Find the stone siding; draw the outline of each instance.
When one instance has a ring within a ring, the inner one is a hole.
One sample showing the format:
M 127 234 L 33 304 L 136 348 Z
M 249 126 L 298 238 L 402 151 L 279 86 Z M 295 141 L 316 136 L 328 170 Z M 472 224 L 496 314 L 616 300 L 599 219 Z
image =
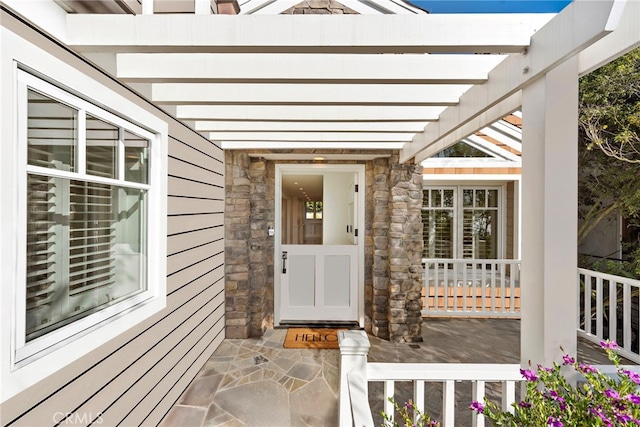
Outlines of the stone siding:
M 359 13 L 333 0 L 306 0 L 282 12 L 281 14 L 325 14 L 329 15 L 336 14 L 357 14 Z
M 380 338 L 406 342 L 419 342 L 421 334 L 421 308 L 420 292 L 422 285 L 422 221 L 421 217 L 422 195 L 422 177 L 420 168 L 412 164 L 398 164 L 398 152 L 389 152 L 388 156 L 368 161 L 329 161 L 324 163 L 352 163 L 365 164 L 365 250 L 365 330 Z M 267 328 L 273 327 L 274 305 L 274 238 L 268 236 L 268 228 L 275 225 L 275 162 L 260 156 L 261 152 L 238 150 L 226 150 L 225 270 L 227 287 L 226 311 L 228 339 L 262 335 Z M 334 150 L 322 154 L 363 154 L 363 151 Z M 308 163 L 304 161 L 278 161 L 278 163 Z

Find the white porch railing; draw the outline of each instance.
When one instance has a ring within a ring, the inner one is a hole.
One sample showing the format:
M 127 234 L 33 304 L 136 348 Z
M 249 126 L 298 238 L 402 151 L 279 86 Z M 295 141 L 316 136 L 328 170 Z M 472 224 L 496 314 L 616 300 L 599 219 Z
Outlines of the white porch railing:
M 423 259 L 424 271 L 424 290 L 422 315 L 447 316 L 511 317 L 520 318 L 520 260 L 500 259 Z
M 440 382 L 443 386 L 441 425 L 447 427 L 456 425 L 455 416 L 456 400 L 455 393 L 456 384 L 469 381 L 472 385 L 472 394 L 469 402 L 457 402 L 467 408 L 473 400 L 484 402 L 486 383 L 501 383 L 502 409 L 513 410 L 511 405 L 515 400 L 515 384 L 522 380 L 518 364 L 451 364 L 429 363 L 367 363 L 366 359 L 370 344 L 364 331 L 341 331 L 339 336 L 341 353 L 340 380 L 340 426 L 373 426 L 374 422 L 368 399 L 368 383 L 373 382 L 384 382 L 384 401 L 383 411 L 393 417 L 394 409 L 388 397 L 398 398 L 395 394 L 395 382 L 411 381 L 413 385 L 413 396 L 409 397 L 420 412 L 424 412 L 426 399 L 425 392 L 426 383 Z M 484 426 L 484 417 L 468 410 L 472 426 Z M 405 400 L 397 402 L 403 404 Z
M 578 268 L 578 335 L 598 344 L 602 340 L 610 339 L 617 342 L 620 349 L 618 354 L 640 364 L 640 351 L 638 341 L 638 335 L 640 324 L 639 304 L 640 300 L 640 281 Z

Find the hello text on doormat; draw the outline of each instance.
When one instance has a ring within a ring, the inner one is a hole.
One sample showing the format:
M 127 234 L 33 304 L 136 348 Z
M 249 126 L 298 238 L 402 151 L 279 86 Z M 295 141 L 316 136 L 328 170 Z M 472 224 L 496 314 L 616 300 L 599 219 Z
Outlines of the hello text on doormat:
M 284 348 L 298 348 L 321 349 L 338 349 L 338 332 L 345 329 L 318 328 L 289 328 L 284 343 Z

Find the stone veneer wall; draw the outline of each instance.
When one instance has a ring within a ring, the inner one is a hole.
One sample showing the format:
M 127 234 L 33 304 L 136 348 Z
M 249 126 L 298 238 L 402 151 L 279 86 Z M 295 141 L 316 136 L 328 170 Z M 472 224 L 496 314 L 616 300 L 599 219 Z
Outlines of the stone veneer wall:
M 333 0 L 306 0 L 282 12 L 281 14 L 357 14 L 359 13 Z
M 421 256 L 422 252 L 422 177 L 420 167 L 412 164 L 398 164 L 398 153 L 393 151 L 390 156 L 365 162 L 346 161 L 329 163 L 365 163 L 365 290 L 365 330 L 380 338 L 406 342 L 421 341 L 421 308 L 420 292 L 422 284 Z M 249 152 L 242 150 L 226 150 L 225 254 L 227 338 L 241 338 L 261 336 L 267 328 L 273 327 L 274 293 L 274 277 L 273 264 L 274 238 L 267 235 L 268 226 L 274 226 L 275 162 L 260 157 L 260 152 Z M 339 153 L 363 153 L 345 150 Z

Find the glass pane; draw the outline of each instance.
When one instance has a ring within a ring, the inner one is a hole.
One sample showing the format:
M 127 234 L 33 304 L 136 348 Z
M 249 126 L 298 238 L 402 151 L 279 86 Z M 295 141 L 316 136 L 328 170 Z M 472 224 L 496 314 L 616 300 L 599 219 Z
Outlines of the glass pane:
M 430 202 L 429 195 L 429 190 L 423 190 L 423 207 L 429 207 L 430 205 L 429 200 Z
M 487 190 L 488 207 L 498 207 L 498 190 Z
M 307 202 L 305 203 L 306 211 L 306 216 L 305 214 L 306 219 L 314 219 L 315 213 L 315 202 Z
M 431 190 L 432 206 L 435 207 L 441 207 L 442 205 L 442 194 L 441 190 Z
M 485 197 L 486 193 L 485 190 L 475 190 L 475 207 L 485 207 L 486 205 Z
M 322 219 L 323 213 L 323 202 L 315 202 L 315 219 Z
M 454 191 L 452 190 L 443 190 L 443 207 L 453 207 L 454 205 Z
M 463 216 L 463 258 L 486 259 L 495 259 L 497 256 L 497 210 L 465 210 Z
M 149 142 L 147 139 L 140 137 L 129 132 L 125 132 L 124 144 L 125 146 L 125 180 L 139 183 L 148 184 L 148 168 Z
M 119 128 L 90 115 L 87 115 L 86 124 L 87 128 L 86 155 L 86 173 L 109 178 L 117 178 L 117 151 L 119 136 Z
M 67 171 L 75 171 L 75 158 L 77 139 L 77 133 L 78 111 L 59 102 L 29 89 L 28 94 L 28 127 L 27 132 L 28 146 L 27 151 L 28 163 L 31 165 Z
M 473 207 L 473 199 L 474 191 L 470 189 L 467 189 L 463 190 L 463 206 L 466 207 Z
M 146 193 L 140 190 L 126 189 L 115 186 L 28 174 L 27 245 L 26 341 L 31 340 L 113 304 L 121 301 L 146 289 Z
M 491 157 L 490 155 L 464 142 L 461 141 L 437 153 L 431 157 L 444 158 L 450 158 L 454 157 L 459 158 L 468 158 L 473 157 L 477 158 L 482 157 Z
M 428 258 L 453 258 L 453 210 L 431 210 L 423 217 L 424 223 L 424 229 L 423 233 L 425 245 L 424 250 L 424 256 Z

